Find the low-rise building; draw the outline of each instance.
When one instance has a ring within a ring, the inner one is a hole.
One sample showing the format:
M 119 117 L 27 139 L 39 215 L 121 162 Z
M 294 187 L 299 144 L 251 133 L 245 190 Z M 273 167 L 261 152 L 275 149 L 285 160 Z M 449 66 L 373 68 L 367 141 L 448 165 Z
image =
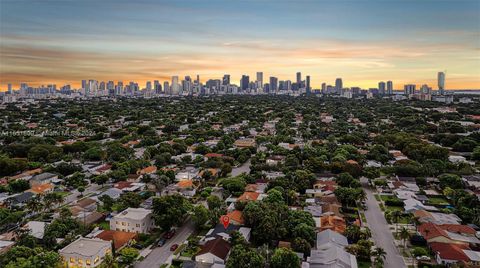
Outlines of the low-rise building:
M 110 220 L 110 229 L 113 230 L 128 232 L 137 233 L 149 233 L 155 226 L 154 221 L 152 215 L 152 211 L 147 209 L 141 208 L 128 208 L 115 216 Z
M 63 260 L 64 265 L 67 267 L 96 267 L 100 265 L 104 258 L 108 254 L 112 254 L 112 249 L 111 242 L 98 239 L 92 239 L 81 237 L 76 240 L 58 251 Z

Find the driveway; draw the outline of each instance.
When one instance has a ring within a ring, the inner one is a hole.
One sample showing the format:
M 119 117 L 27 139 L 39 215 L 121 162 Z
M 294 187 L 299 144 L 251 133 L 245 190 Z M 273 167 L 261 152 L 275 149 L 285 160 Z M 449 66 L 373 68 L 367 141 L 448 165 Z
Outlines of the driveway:
M 365 190 L 367 197 L 366 203 L 368 208 L 365 212 L 365 216 L 369 227 L 371 231 L 376 246 L 383 248 L 387 254 L 385 262 L 383 267 L 394 268 L 403 268 L 407 267 L 402 256 L 400 255 L 398 250 L 394 243 L 394 238 L 392 234 L 381 210 L 374 196 L 373 191 L 369 188 L 368 183 L 362 180 L 363 189 Z
M 232 177 L 238 176 L 239 175 L 243 173 L 249 174 L 250 173 L 250 169 L 251 163 L 250 159 L 243 164 L 237 167 L 233 168 L 231 173 Z
M 175 235 L 172 239 L 167 240 L 167 242 L 161 247 L 157 247 L 152 250 L 148 256 L 139 263 L 135 264 L 135 268 L 158 268 L 162 264 L 166 263 L 173 254 L 170 248 L 173 244 L 181 244 L 193 233 L 194 229 L 194 225 L 192 221 L 188 219 L 188 222 L 179 229 L 177 231 Z

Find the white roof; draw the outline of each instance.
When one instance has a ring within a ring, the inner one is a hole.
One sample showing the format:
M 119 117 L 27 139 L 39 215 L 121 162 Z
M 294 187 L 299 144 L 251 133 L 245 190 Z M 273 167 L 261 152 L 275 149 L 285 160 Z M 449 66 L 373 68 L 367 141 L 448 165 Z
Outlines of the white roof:
M 12 245 L 16 243 L 13 241 L 0 240 L 0 249 L 2 249 L 10 246 Z
M 355 256 L 345 251 L 342 247 L 332 244 L 332 246 L 326 249 L 322 250 L 311 250 L 311 255 L 308 259 L 311 268 L 316 268 L 336 267 L 339 268 L 358 268 L 357 262 Z
M 128 208 L 126 209 L 114 217 L 116 219 L 131 219 L 138 220 L 143 219 L 150 215 L 152 212 L 151 210 L 142 208 Z
M 439 210 L 436 207 L 432 206 L 428 206 L 423 204 L 419 201 L 411 198 L 403 201 L 405 205 L 404 208 L 406 212 L 412 212 L 418 210 L 437 211 Z
M 44 235 L 46 224 L 47 226 L 47 223 L 38 221 L 29 221 L 28 223 L 24 225 L 24 228 L 30 230 L 30 234 L 34 237 L 38 239 L 42 239 Z
M 332 244 L 332 243 L 339 246 L 344 247 L 348 245 L 348 241 L 346 237 L 336 232 L 329 229 L 328 229 L 317 234 L 316 243 L 317 249 L 324 248 L 325 244 Z
M 468 257 L 472 262 L 480 262 L 480 252 L 478 251 L 467 250 L 463 250 L 463 251 Z
M 80 238 L 71 243 L 59 251 L 60 254 L 73 254 L 88 257 L 99 255 L 103 256 L 105 254 L 101 253 L 101 252 L 111 248 L 111 241 L 106 241 L 99 239 L 92 239 L 81 237 Z

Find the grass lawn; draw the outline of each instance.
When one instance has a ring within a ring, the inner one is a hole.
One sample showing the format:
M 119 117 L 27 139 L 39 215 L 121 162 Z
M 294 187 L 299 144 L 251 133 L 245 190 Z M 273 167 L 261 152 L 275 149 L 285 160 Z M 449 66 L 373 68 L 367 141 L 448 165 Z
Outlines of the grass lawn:
M 72 193 L 64 191 L 63 191 L 59 192 L 55 192 L 59 194 L 64 198 Z
M 380 201 L 380 198 L 378 194 L 375 194 L 374 196 L 377 201 Z
M 367 221 L 364 213 L 360 213 L 361 218 L 363 223 L 366 223 Z
M 449 205 L 449 203 L 445 198 L 441 197 L 430 197 L 428 201 L 431 205 Z
M 108 221 L 103 221 L 98 224 L 101 229 L 106 230 L 110 230 L 110 225 Z
M 393 198 L 391 197 L 393 196 L 387 195 L 380 195 L 379 198 L 384 201 L 386 201 Z
M 358 263 L 357 263 L 359 268 L 368 268 L 373 267 L 371 263 L 371 262 L 362 261 L 358 261 Z
M 404 208 L 403 207 L 391 206 L 386 206 L 386 211 L 398 211 L 403 212 L 404 210 Z

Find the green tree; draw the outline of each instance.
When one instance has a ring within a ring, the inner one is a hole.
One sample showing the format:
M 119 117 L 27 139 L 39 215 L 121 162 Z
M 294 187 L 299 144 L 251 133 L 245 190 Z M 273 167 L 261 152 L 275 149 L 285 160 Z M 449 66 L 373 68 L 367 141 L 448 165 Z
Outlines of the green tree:
M 265 259 L 256 251 L 242 244 L 238 244 L 233 246 L 226 264 L 226 268 L 242 268 L 261 267 L 265 267 Z
M 169 230 L 173 226 L 181 224 L 187 212 L 191 209 L 191 205 L 189 201 L 184 197 L 180 195 L 169 195 L 153 199 L 153 210 L 154 214 L 155 222 L 157 222 L 163 230 Z
M 203 226 L 209 219 L 209 210 L 202 205 L 198 205 L 193 208 L 193 212 L 192 219 L 196 226 L 199 227 Z
M 399 235 L 403 242 L 403 247 L 406 248 L 406 241 L 410 238 L 410 234 L 407 228 L 403 227 L 402 228 L 400 231 Z
M 385 258 L 386 258 L 386 253 L 383 248 L 378 247 L 373 250 L 372 254 L 374 257 L 374 266 L 378 268 L 383 267 Z
M 139 252 L 137 249 L 130 247 L 126 247 L 121 250 L 120 249 L 119 255 L 122 263 L 129 265 L 133 263 L 138 257 L 139 256 Z
M 275 268 L 297 268 L 301 267 L 301 265 L 300 258 L 291 250 L 287 248 L 277 248 L 272 256 L 270 263 L 270 267 Z
M 298 237 L 294 239 L 292 243 L 292 249 L 296 252 L 300 252 L 306 255 L 309 255 L 310 253 L 311 247 L 310 243 L 306 240 Z

